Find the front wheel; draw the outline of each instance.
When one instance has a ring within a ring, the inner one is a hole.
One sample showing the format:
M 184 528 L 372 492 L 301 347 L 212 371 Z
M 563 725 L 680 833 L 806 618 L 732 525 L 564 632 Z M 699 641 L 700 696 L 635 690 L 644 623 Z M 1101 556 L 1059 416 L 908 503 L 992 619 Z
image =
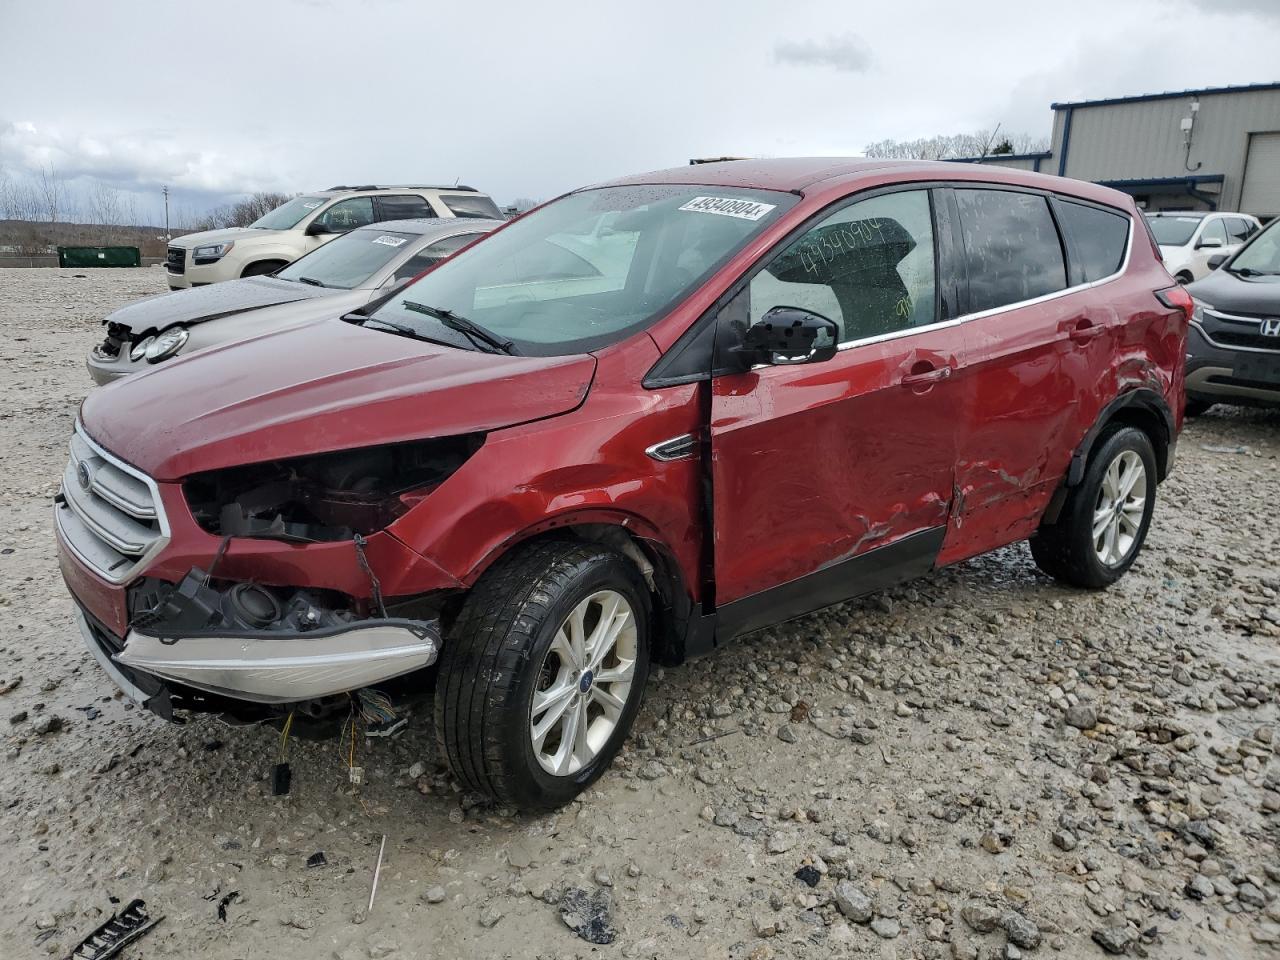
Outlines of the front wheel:
M 639 708 L 649 665 L 649 594 L 633 562 L 605 546 L 571 541 L 547 541 L 520 548 L 485 573 L 469 595 L 443 646 L 435 703 L 436 730 L 443 754 L 457 778 L 468 788 L 526 810 L 549 809 L 566 803 L 603 774 L 620 748 Z
M 1056 579 L 1074 586 L 1098 589 L 1112 584 L 1129 569 L 1140 551 L 1151 520 L 1156 490 L 1156 460 L 1150 439 L 1143 431 L 1131 426 L 1116 426 L 1101 437 L 1080 485 L 1072 490 L 1056 523 L 1042 526 L 1030 540 L 1032 555 L 1040 569 Z

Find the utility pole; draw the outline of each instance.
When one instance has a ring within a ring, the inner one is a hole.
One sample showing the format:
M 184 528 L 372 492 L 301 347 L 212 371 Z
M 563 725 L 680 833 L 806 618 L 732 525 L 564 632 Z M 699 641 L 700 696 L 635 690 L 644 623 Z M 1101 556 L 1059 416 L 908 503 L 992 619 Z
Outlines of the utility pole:
M 165 240 L 167 244 L 171 239 L 169 217 L 169 188 L 166 184 L 162 189 L 164 201 L 165 223 Z

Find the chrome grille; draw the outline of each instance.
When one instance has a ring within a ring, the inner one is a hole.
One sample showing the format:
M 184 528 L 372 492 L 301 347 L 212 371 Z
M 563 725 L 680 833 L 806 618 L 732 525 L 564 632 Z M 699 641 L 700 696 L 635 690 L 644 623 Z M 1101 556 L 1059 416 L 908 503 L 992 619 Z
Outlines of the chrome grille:
M 90 440 L 78 424 L 71 442 L 71 455 L 62 480 L 62 493 L 56 509 L 58 527 L 71 550 L 87 565 L 108 581 L 122 584 L 140 571 L 168 542 L 169 530 L 156 485 L 150 478 L 111 455 Z
M 185 248 L 171 246 L 167 248 L 166 265 L 167 271 L 176 274 L 185 274 L 185 264 L 186 252 Z

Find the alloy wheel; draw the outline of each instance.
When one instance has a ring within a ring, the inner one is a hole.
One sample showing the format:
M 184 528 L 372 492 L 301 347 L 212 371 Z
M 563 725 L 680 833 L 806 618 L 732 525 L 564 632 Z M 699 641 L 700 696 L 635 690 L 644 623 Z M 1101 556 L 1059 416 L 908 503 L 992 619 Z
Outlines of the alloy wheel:
M 601 590 L 583 599 L 558 628 L 539 670 L 530 713 L 530 738 L 536 758 L 544 770 L 555 776 L 570 776 L 588 765 L 607 744 L 618 725 L 629 698 L 635 672 L 638 641 L 636 616 L 627 598 L 614 590 Z
M 1147 472 L 1141 456 L 1133 450 L 1124 450 L 1110 463 L 1104 475 L 1093 517 L 1092 536 L 1096 555 L 1103 564 L 1114 567 L 1120 565 L 1134 548 L 1142 524 L 1148 493 Z

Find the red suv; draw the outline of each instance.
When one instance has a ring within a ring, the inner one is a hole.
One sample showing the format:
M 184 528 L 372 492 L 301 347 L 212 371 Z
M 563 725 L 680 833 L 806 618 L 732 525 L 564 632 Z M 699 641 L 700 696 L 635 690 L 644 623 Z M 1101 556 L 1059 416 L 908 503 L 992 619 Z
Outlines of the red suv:
M 529 809 L 565 803 L 610 764 L 637 712 L 649 667 L 710 651 L 734 637 L 1027 538 L 1039 567 L 1067 584 L 1100 588 L 1120 577 L 1139 553 L 1179 433 L 1189 298 L 1170 278 L 1131 198 L 1082 182 L 974 165 L 794 158 L 699 165 L 628 178 L 571 193 L 511 222 L 397 292 L 352 314 L 200 352 L 94 392 L 83 405 L 56 510 L 62 570 L 82 613 L 88 647 L 123 690 L 162 716 L 196 709 L 319 731 L 366 711 L 374 684 L 389 694 L 425 689 L 436 665 L 434 710 L 441 750 L 463 785 Z

